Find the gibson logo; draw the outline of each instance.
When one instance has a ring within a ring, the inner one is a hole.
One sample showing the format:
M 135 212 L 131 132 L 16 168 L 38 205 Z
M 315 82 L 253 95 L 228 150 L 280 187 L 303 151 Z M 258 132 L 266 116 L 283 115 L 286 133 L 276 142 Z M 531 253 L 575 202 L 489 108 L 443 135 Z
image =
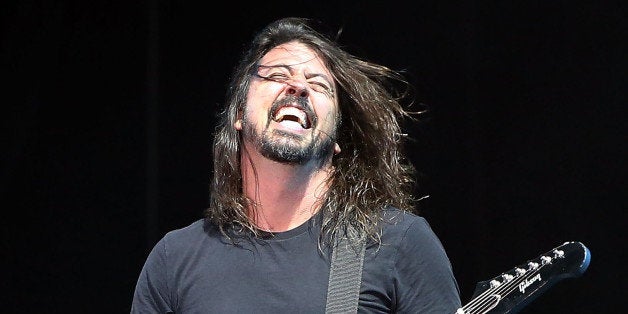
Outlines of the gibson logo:
M 521 293 L 525 293 L 525 289 L 530 286 L 530 285 L 536 281 L 541 281 L 541 276 L 542 275 L 538 274 L 533 277 L 525 280 L 519 284 L 519 289 Z

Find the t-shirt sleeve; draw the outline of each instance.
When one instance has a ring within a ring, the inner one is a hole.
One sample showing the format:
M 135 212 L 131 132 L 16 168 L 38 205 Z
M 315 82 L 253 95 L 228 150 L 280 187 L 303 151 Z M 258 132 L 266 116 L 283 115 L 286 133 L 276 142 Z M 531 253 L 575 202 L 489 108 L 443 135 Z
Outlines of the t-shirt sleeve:
M 166 242 L 164 237 L 156 244 L 149 254 L 141 271 L 137 281 L 133 297 L 131 309 L 131 314 L 148 313 L 173 313 L 167 276 L 168 272 L 166 254 Z
M 424 218 L 419 217 L 407 229 L 400 243 L 395 266 L 395 280 L 397 284 L 398 305 L 397 313 L 454 313 L 461 305 L 458 285 L 455 279 L 450 261 L 440 241 Z

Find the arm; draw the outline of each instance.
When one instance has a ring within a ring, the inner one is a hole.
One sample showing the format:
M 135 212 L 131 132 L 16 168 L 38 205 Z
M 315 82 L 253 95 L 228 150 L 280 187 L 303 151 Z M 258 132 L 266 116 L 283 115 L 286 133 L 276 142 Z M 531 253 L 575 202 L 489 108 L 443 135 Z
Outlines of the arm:
M 131 313 L 173 313 L 171 299 L 171 293 L 168 284 L 167 276 L 168 272 L 166 254 L 166 244 L 165 239 L 161 239 L 154 247 L 148 256 L 142 269 L 137 282 L 132 302 Z
M 397 294 L 398 313 L 454 313 L 461 305 L 458 286 L 454 276 L 450 262 L 441 243 L 425 219 L 419 218 L 409 226 L 401 240 L 395 263 L 395 275 Z

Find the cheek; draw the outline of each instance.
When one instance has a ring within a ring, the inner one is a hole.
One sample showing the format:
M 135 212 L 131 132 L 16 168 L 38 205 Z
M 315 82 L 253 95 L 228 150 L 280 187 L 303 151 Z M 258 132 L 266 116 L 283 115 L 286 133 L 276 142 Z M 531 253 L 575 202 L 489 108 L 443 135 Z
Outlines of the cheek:
M 339 123 L 339 118 L 340 118 L 338 110 L 336 105 L 332 103 L 331 107 L 327 108 L 324 109 L 324 112 L 321 112 L 322 125 L 324 129 L 329 130 L 333 130 Z
M 265 82 L 260 83 L 256 82 L 251 85 L 247 94 L 247 102 L 252 102 L 264 103 L 266 102 L 271 103 L 281 94 L 283 85 L 279 84 L 272 84 Z
M 335 121 L 340 115 L 340 110 L 339 105 L 336 99 L 332 99 L 326 98 L 325 107 L 326 112 L 327 110 L 327 116 L 331 117 L 329 118 Z
M 246 102 L 245 106 L 246 110 L 247 118 L 251 119 L 259 118 L 260 113 L 268 114 L 266 113 L 271 107 L 274 101 L 277 99 L 281 92 L 280 88 L 272 88 L 272 86 L 261 85 L 257 84 L 253 84 L 250 88 L 247 94 Z
M 260 118 L 261 114 L 264 113 L 267 108 L 266 102 L 268 102 L 267 98 L 258 90 L 252 88 L 249 92 L 247 96 L 247 100 L 244 106 L 243 115 L 244 120 L 253 121 Z

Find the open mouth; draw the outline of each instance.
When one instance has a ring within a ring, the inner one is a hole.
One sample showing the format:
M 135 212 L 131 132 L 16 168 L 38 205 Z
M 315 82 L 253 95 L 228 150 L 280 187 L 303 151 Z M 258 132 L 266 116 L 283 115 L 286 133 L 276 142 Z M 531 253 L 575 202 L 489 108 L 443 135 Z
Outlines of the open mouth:
M 272 117 L 273 121 L 277 122 L 290 121 L 298 122 L 302 128 L 307 129 L 311 128 L 312 122 L 307 112 L 301 108 L 297 106 L 291 105 L 285 105 L 278 108 L 273 112 Z

